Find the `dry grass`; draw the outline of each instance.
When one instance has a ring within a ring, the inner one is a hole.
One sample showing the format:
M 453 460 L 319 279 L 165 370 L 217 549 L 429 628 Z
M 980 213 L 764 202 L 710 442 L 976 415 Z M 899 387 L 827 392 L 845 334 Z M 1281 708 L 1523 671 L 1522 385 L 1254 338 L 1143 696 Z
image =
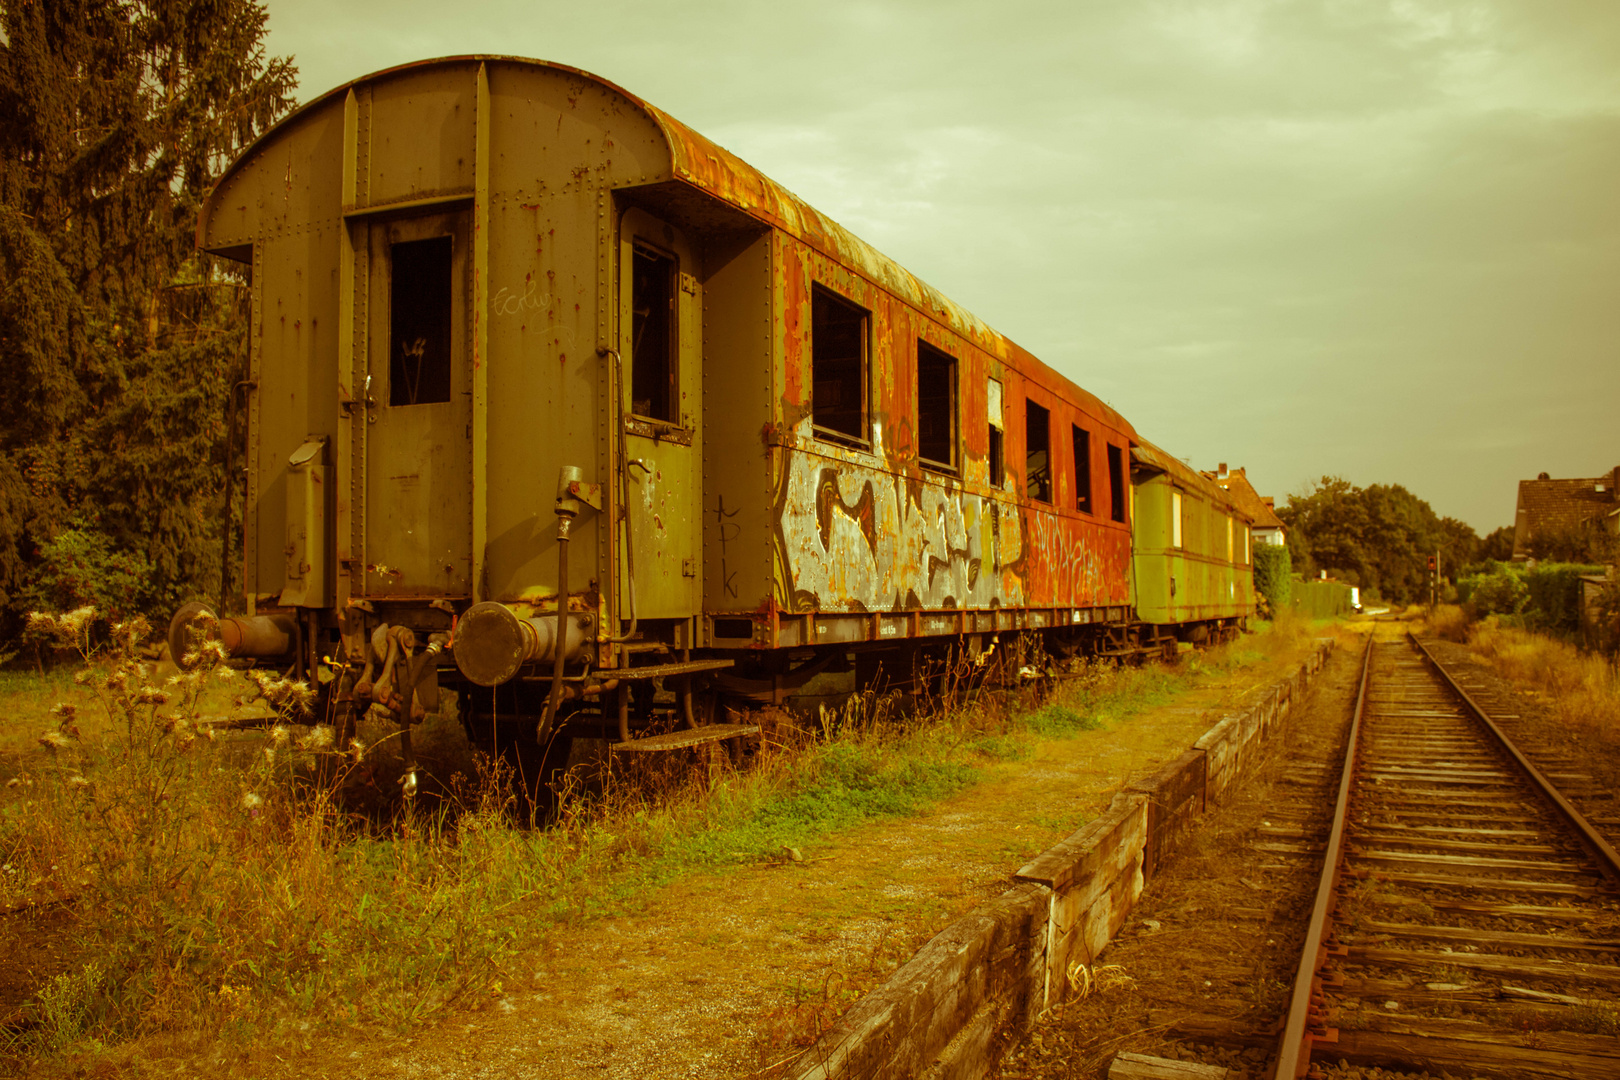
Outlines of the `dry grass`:
M 1442 638 L 1458 643 L 1467 643 L 1471 624 L 1466 609 L 1458 605 L 1438 605 L 1423 617 L 1424 622 L 1432 633 Z
M 1201 679 L 1221 682 L 1243 668 L 1298 647 L 1309 632 L 1304 623 L 1281 626 L 1168 668 L 1075 664 L 1040 708 L 1035 691 L 976 690 L 954 704 L 903 710 L 894 698 L 866 698 L 808 724 L 783 715 L 767 719 L 770 736 L 747 773 L 737 773 L 721 755 L 696 768 L 682 762 L 616 767 L 589 779 L 575 775 L 550 828 L 519 828 L 511 776 L 492 763 L 450 787 L 441 810 L 396 801 L 391 816 L 353 814 L 343 794 L 388 751 L 385 743 L 332 746 L 330 728 L 285 725 L 256 734 L 224 734 L 212 723 L 222 699 L 293 715 L 307 690 L 272 677 L 253 681 L 207 654 L 198 670 L 158 682 L 135 656 L 141 627 L 125 627 L 111 655 L 93 656 L 82 625 L 67 617 L 55 629 L 80 645 L 88 661 L 70 684 L 51 679 L 28 693 L 73 691 L 0 796 L 0 905 L 68 899 L 85 949 L 70 970 L 46 974 L 8 1049 L 15 1061 L 162 1032 L 213 1032 L 235 1040 L 272 1039 L 315 1025 L 400 1030 L 500 985 L 512 960 L 552 926 L 625 910 L 650 888 L 697 867 L 760 863 L 865 820 L 912 812 L 972 784 L 1034 742 L 1109 726 Z M 810 988 L 780 1018 L 780 1042 L 789 1046 L 815 1031 L 856 986 Z M 874 974 L 895 961 L 875 956 Z
M 1502 678 L 1531 686 L 1546 696 L 1546 702 L 1560 721 L 1572 731 L 1611 745 L 1620 744 L 1620 682 L 1614 660 L 1599 654 L 1583 653 L 1573 645 L 1535 633 L 1501 626 L 1495 618 L 1487 618 L 1472 627 L 1467 639 L 1472 650 L 1487 661 Z

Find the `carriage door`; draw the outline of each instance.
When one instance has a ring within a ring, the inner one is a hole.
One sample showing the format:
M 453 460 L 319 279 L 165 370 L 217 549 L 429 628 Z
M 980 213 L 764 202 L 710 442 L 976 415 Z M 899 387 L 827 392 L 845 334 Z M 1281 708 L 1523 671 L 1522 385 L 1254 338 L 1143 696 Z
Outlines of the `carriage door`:
M 467 318 L 467 213 L 461 212 L 374 222 L 370 225 L 367 360 L 366 504 L 363 509 L 366 595 L 471 596 L 471 388 Z
M 701 443 L 697 427 L 701 409 L 701 293 L 690 248 L 675 229 L 640 210 L 630 209 L 622 219 L 619 250 L 621 401 L 625 454 L 628 464 L 627 493 L 638 612 L 641 618 L 686 618 L 700 611 L 700 545 Z

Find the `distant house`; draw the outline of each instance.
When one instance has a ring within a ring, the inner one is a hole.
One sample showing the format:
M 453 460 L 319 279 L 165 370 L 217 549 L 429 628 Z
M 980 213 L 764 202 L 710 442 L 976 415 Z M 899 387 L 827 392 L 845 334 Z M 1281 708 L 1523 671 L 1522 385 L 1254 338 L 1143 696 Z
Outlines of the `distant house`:
M 1273 497 L 1259 495 L 1247 478 L 1243 468 L 1228 470 L 1226 463 L 1221 463 L 1215 472 L 1203 471 L 1203 475 L 1228 492 L 1234 503 L 1240 510 L 1252 518 L 1251 534 L 1254 544 L 1285 544 L 1285 525 L 1276 515 Z
M 1620 466 L 1610 472 L 1594 478 L 1552 479 L 1544 471 L 1534 480 L 1524 480 L 1519 483 L 1515 521 L 1513 560 L 1530 558 L 1533 543 L 1538 539 L 1544 543 L 1577 535 L 1587 530 L 1602 529 L 1613 535 L 1620 529 Z

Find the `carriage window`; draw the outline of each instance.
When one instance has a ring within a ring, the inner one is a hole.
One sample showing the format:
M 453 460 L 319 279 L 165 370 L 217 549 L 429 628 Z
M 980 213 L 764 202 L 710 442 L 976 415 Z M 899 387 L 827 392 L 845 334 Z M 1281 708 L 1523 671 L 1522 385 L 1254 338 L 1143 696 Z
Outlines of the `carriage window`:
M 842 442 L 866 443 L 867 349 L 869 313 L 816 285 L 812 298 L 812 342 L 813 424 L 818 435 Z
M 955 358 L 919 340 L 917 362 L 918 447 L 922 466 L 932 471 L 953 473 L 957 472 L 957 364 Z
M 391 245 L 389 405 L 396 406 L 448 402 L 451 396 L 452 342 L 452 242 L 448 235 L 421 240 L 397 242 Z
M 1171 547 L 1182 548 L 1182 511 L 1183 497 L 1181 492 L 1172 490 L 1171 495 Z
M 1030 498 L 1048 503 L 1052 502 L 1052 479 L 1050 461 L 1049 410 L 1026 399 L 1025 435 L 1026 447 L 1026 477 L 1027 493 Z
M 669 422 L 678 422 L 677 408 L 675 348 L 675 261 L 668 256 L 639 246 L 634 249 L 632 273 L 631 411 L 637 415 Z
M 1121 448 L 1108 444 L 1107 453 L 1110 486 L 1111 514 L 1112 520 L 1122 522 L 1126 521 L 1123 458 Z
M 1089 514 L 1093 512 L 1091 500 L 1091 478 L 1089 442 L 1089 433 L 1077 426 L 1072 427 L 1073 438 L 1074 468 L 1076 499 L 1076 509 Z
M 1001 489 L 1005 481 L 1003 448 L 1002 383 L 994 379 L 987 381 L 987 408 L 988 430 L 987 461 L 988 482 L 992 488 Z

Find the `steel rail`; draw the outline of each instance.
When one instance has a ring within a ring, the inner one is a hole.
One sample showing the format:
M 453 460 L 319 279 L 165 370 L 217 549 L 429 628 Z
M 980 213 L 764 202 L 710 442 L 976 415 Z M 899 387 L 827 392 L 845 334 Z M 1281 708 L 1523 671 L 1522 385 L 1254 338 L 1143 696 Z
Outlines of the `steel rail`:
M 1512 757 L 1526 776 L 1533 782 L 1547 802 L 1579 833 L 1582 843 L 1598 863 L 1603 873 L 1616 883 L 1620 883 L 1620 854 L 1591 824 L 1586 818 L 1520 750 L 1511 739 L 1467 692 L 1421 641 L 1408 631 L 1409 638 L 1467 707 L 1483 724 L 1502 749 Z
M 1274 1080 L 1297 1080 L 1309 1071 L 1313 1042 L 1319 1037 L 1331 1042 L 1331 1035 L 1321 1023 L 1315 1005 L 1320 999 L 1319 974 L 1328 956 L 1323 943 L 1337 899 L 1351 787 L 1358 752 L 1373 646 L 1373 635 L 1369 633 L 1355 707 L 1342 768 L 1332 827 L 1325 852 L 1314 907 L 1302 950 L 1289 1011 L 1280 1044 Z M 1314 1019 L 1320 1032 L 1309 1030 Z

